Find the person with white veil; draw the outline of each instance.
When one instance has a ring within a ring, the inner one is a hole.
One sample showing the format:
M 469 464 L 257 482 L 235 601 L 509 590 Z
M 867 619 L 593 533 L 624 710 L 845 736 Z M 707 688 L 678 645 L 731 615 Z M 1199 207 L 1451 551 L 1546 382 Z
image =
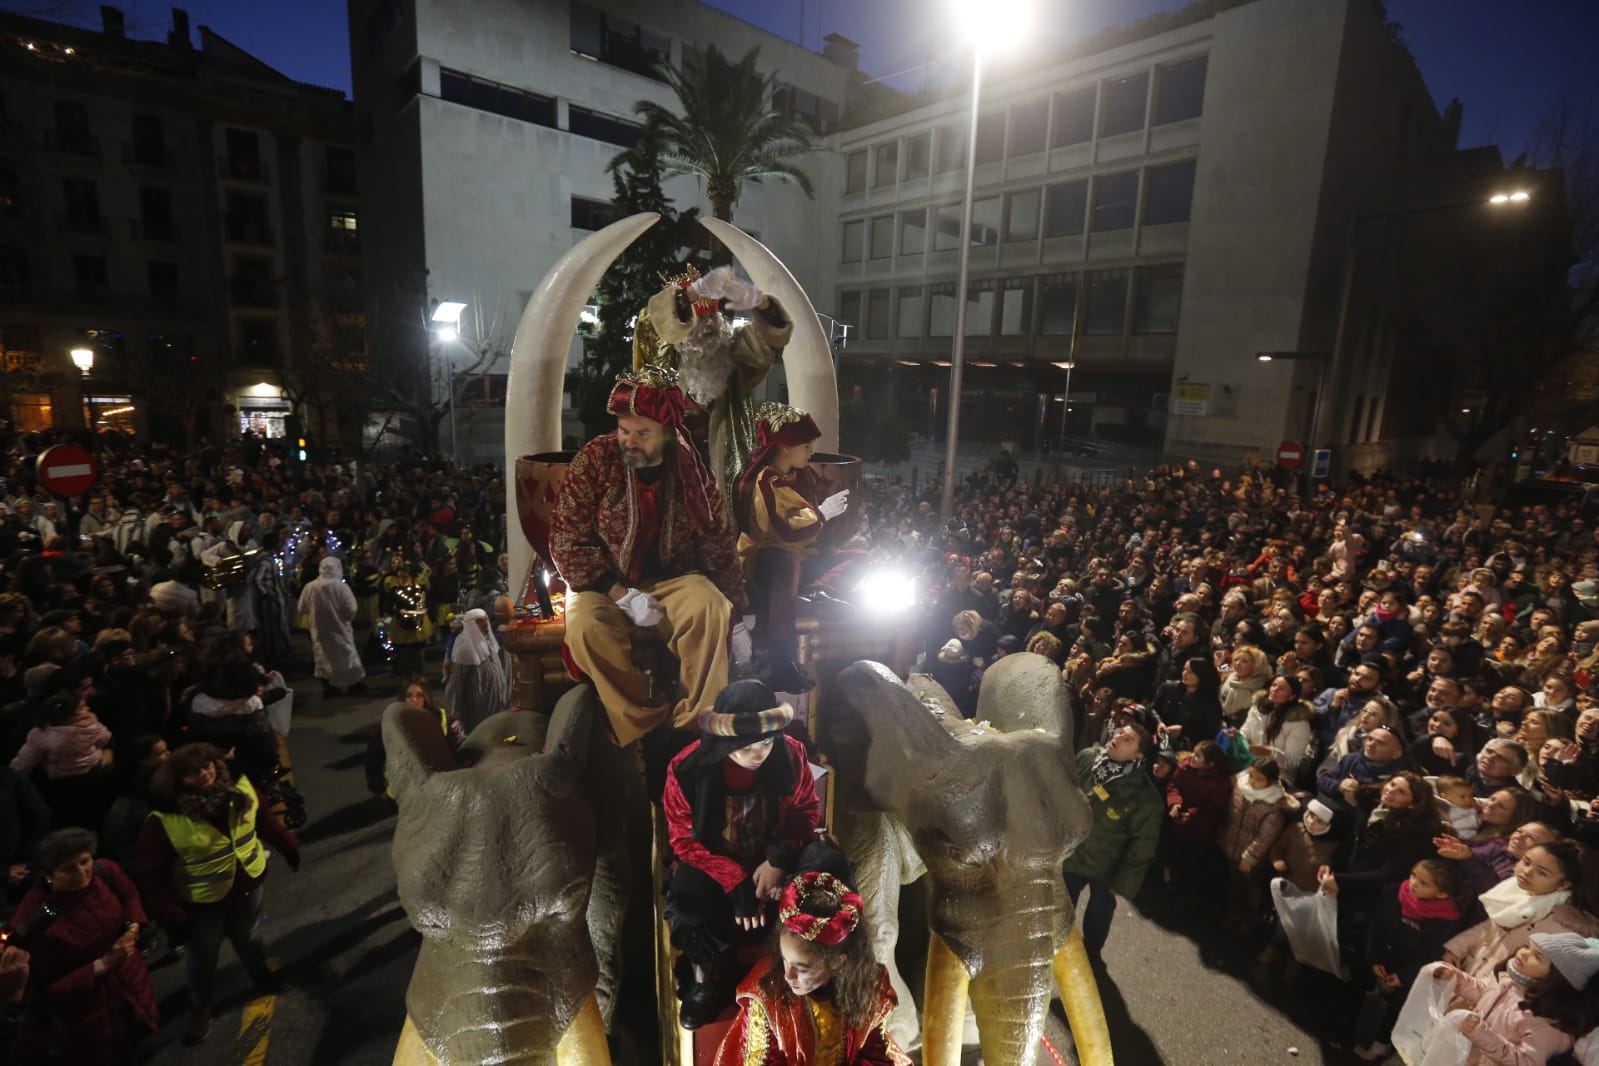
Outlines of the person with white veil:
M 510 674 L 508 655 L 493 634 L 488 614 L 483 609 L 471 609 L 461 616 L 462 630 L 452 646 L 442 703 L 452 720 L 458 721 L 467 734 L 492 714 L 511 709 Z
M 353 592 L 343 579 L 342 561 L 331 555 L 320 560 L 317 577 L 305 585 L 298 600 L 297 611 L 309 618 L 315 666 L 314 675 L 322 680 L 324 698 L 340 695 L 342 689 L 356 695 L 364 690 L 365 669 L 357 649 L 352 624 L 358 608 Z

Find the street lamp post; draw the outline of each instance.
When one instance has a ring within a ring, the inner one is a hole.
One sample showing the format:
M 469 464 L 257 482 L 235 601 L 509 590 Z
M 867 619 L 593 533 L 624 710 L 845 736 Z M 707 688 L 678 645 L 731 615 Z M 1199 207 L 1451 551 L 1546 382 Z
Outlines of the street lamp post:
M 440 345 L 449 345 L 459 340 L 461 320 L 469 305 L 458 301 L 440 301 L 431 313 L 432 335 Z M 444 387 L 449 404 L 452 461 L 458 461 L 457 436 L 456 393 L 453 377 L 453 360 L 446 359 L 444 367 Z
M 95 359 L 94 349 L 86 347 L 78 347 L 70 350 L 70 358 L 76 368 L 81 372 L 81 388 L 86 390 L 90 388 L 90 381 Z M 86 393 L 84 397 L 84 405 L 91 442 L 98 440 L 92 394 Z

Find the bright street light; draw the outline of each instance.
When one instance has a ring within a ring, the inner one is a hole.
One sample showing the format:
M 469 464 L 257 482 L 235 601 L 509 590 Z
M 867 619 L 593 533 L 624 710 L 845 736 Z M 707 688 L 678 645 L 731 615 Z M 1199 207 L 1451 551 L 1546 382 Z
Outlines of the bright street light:
M 440 341 L 447 343 L 453 342 L 457 340 L 459 335 L 456 327 L 449 325 L 436 327 L 435 334 Z
M 71 349 L 70 356 L 73 363 L 80 371 L 84 377 L 88 377 L 93 368 L 95 357 L 93 349 L 80 347 Z
M 1496 205 L 1502 205 L 1508 203 L 1524 203 L 1530 200 L 1530 193 L 1524 190 L 1517 190 L 1508 193 L 1502 192 L 1490 196 L 1488 203 Z
M 1028 31 L 1033 4 L 1028 0 L 989 0 L 979 3 L 968 0 L 950 0 L 947 6 L 960 38 L 970 42 L 980 49 L 987 51 L 1022 40 Z
M 462 316 L 468 305 L 462 302 L 450 301 L 440 301 L 432 313 L 431 320 L 436 323 L 445 323 L 458 326 Z

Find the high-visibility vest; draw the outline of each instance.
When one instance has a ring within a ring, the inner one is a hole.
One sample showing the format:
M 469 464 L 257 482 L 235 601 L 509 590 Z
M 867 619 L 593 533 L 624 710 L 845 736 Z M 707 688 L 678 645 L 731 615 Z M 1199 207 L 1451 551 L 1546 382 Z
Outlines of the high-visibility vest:
M 189 902 L 207 903 L 220 901 L 228 895 L 234 881 L 236 867 L 241 866 L 251 878 L 262 876 L 267 863 L 267 854 L 256 834 L 256 816 L 259 799 L 249 780 L 241 776 L 236 785 L 247 799 L 242 810 L 231 804 L 228 813 L 229 832 L 226 836 L 212 824 L 169 812 L 154 811 L 179 857 L 182 869 L 178 876 L 179 896 Z

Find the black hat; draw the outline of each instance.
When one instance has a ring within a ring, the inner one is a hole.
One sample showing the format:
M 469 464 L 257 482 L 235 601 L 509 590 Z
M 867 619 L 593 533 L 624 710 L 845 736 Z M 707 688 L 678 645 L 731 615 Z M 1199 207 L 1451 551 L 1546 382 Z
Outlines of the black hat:
M 779 702 L 772 689 L 764 683 L 753 679 L 732 682 L 718 695 L 712 710 L 700 715 L 699 728 L 707 737 L 739 738 L 752 743 L 780 732 L 793 721 L 794 711 L 791 705 Z

